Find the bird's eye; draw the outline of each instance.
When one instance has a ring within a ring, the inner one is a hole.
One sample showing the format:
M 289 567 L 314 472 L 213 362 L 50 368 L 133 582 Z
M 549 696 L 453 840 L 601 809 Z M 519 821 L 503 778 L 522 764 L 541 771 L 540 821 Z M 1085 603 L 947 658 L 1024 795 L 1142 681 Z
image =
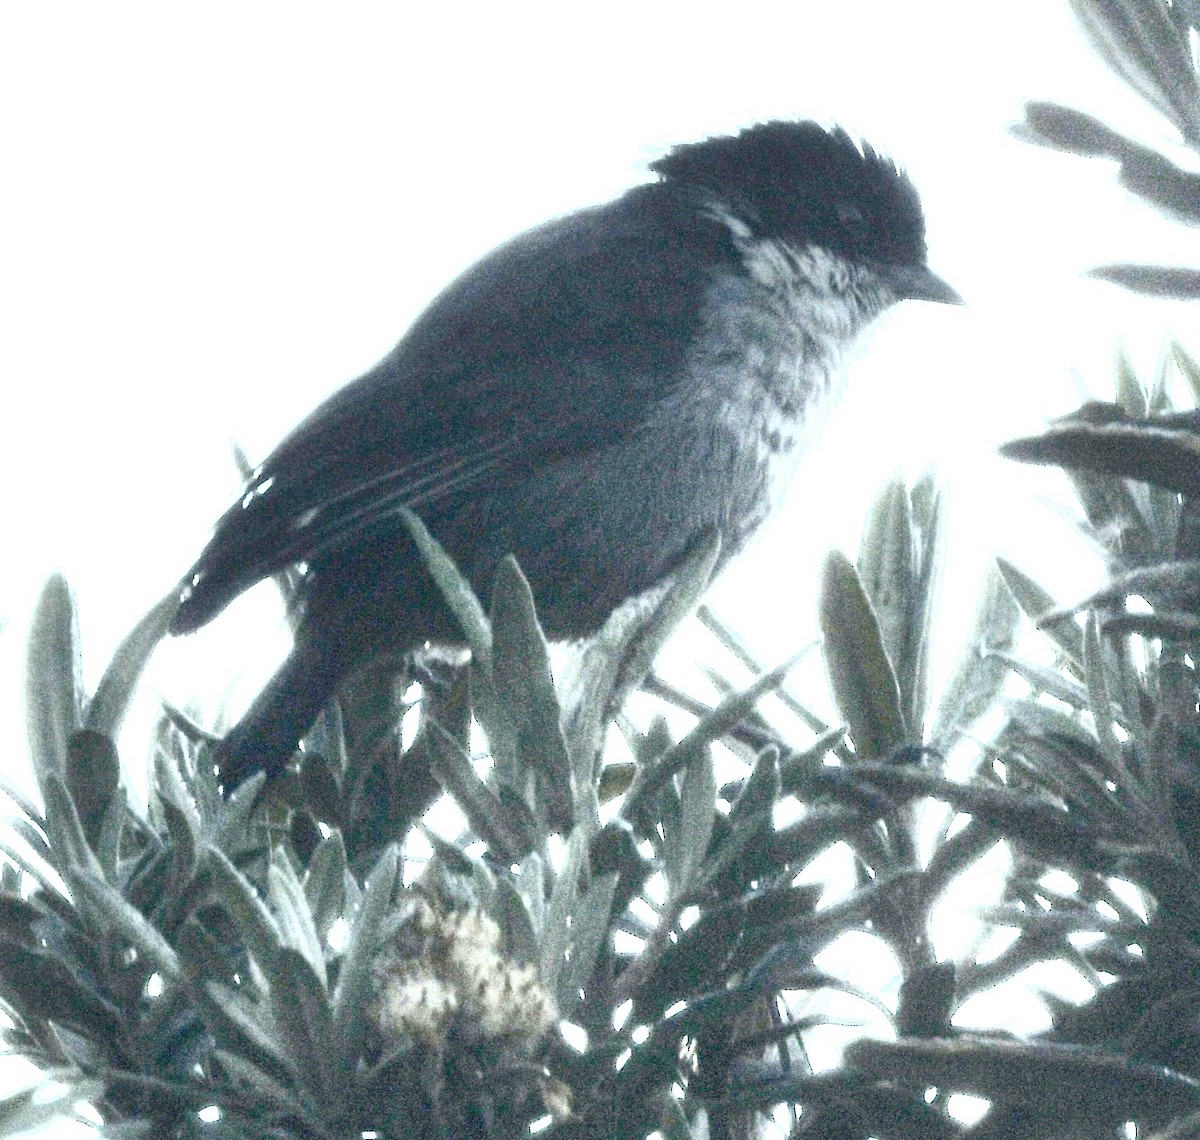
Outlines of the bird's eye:
M 858 233 L 865 227 L 866 219 L 861 209 L 857 206 L 844 203 L 838 203 L 835 208 L 837 220 L 842 228 L 852 233 Z

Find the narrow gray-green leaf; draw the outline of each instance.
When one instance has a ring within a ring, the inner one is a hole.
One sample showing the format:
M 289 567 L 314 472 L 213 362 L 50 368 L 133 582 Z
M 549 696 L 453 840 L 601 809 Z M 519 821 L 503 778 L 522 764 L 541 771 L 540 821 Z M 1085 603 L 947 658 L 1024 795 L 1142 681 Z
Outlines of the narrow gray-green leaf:
M 75 606 L 68 585 L 61 575 L 55 574 L 46 582 L 34 611 L 27 647 L 25 691 L 27 729 L 34 770 L 45 796 L 44 784 L 47 773 L 65 773 L 69 737 L 81 725 L 83 692 Z
M 214 1058 L 230 1077 L 240 1096 L 255 1105 L 255 1111 L 265 1116 L 275 1113 L 297 1116 L 308 1125 L 308 1134 L 318 1137 L 329 1136 L 321 1120 L 315 1119 L 306 1099 L 297 1098 L 294 1088 L 282 1083 L 258 1065 L 237 1052 L 218 1047 L 214 1052 Z
M 546 875 L 545 864 L 540 854 L 532 851 L 521 863 L 515 886 L 524 903 L 539 939 L 543 936 L 546 924 L 546 904 L 545 885 Z
M 238 787 L 229 798 L 214 814 L 217 827 L 217 845 L 223 850 L 239 850 L 252 826 L 251 820 L 259 794 L 266 781 L 265 773 L 257 772 Z M 214 797 L 219 795 L 213 781 L 209 786 Z
M 70 1079 L 63 1075 L 53 1075 L 53 1082 L 61 1085 L 57 1091 L 50 1092 L 52 1080 L 44 1080 L 0 1100 L 0 1136 L 13 1137 L 37 1130 L 43 1135 L 51 1135 L 43 1130 L 47 1124 L 62 1123 L 65 1130 L 70 1129 L 79 1118 L 74 1106 L 82 1101 L 95 1101 L 103 1096 L 105 1086 L 102 1081 Z
M 1190 226 L 1200 225 L 1200 177 L 1176 165 L 1160 154 L 1147 149 L 1122 162 L 1118 182 L 1171 221 Z
M 1116 401 L 1128 415 L 1134 418 L 1144 417 L 1148 410 L 1146 394 L 1138 378 L 1128 352 L 1119 342 L 1114 351 L 1114 377 L 1116 396 Z
M 865 525 L 856 565 L 859 577 L 877 619 L 884 647 L 897 672 L 901 673 L 901 663 L 911 660 L 911 642 L 910 615 L 914 583 L 914 535 L 910 501 L 904 478 L 897 473 L 886 485 L 875 500 Z
M 117 882 L 122 852 L 122 845 L 126 824 L 136 818 L 129 804 L 126 788 L 118 786 L 114 796 L 101 819 L 99 829 L 93 845 L 98 861 L 103 869 L 104 878 L 110 882 Z
M 333 1021 L 339 1037 L 339 1056 L 342 1064 L 352 1072 L 358 1059 L 366 1029 L 367 1012 L 374 999 L 372 969 L 384 923 L 392 912 L 400 865 L 399 847 L 393 842 L 382 853 L 368 877 L 362 901 L 352 927 L 333 996 L 332 1009 Z
M 941 592 L 947 534 L 942 492 L 935 471 L 931 468 L 922 474 L 913 487 L 910 495 L 914 533 L 915 570 L 910 622 L 911 662 L 902 662 L 899 667 L 899 682 L 907 703 L 903 711 L 911 734 L 921 737 L 929 719 L 929 678 L 933 639 L 933 627 Z
M 181 971 L 178 955 L 161 933 L 133 906 L 100 876 L 80 867 L 73 867 L 67 871 L 67 882 L 78 904 L 103 921 L 103 928 L 118 933 L 159 971 L 167 982 L 180 981 Z
M 711 883 L 720 875 L 751 845 L 761 844 L 763 836 L 772 830 L 773 809 L 781 794 L 781 783 L 777 749 L 772 746 L 761 750 L 750 777 L 732 806 L 728 819 L 728 833 L 703 867 L 704 883 Z
M 433 857 L 428 864 L 422 881 L 453 909 L 488 908 L 488 904 L 494 893 L 495 874 L 485 860 L 467 853 L 459 843 L 453 843 L 442 838 L 425 825 L 420 827 L 433 852 Z
M 821 804 L 807 809 L 802 818 L 762 837 L 763 857 L 782 869 L 786 865 L 803 866 L 832 844 L 842 840 L 862 826 L 862 815 L 858 810 L 836 805 L 828 806 Z
M 1163 609 L 1154 614 L 1138 613 L 1127 613 L 1112 617 L 1106 617 L 1101 620 L 1101 633 L 1105 638 L 1120 639 L 1130 634 L 1136 634 L 1147 639 L 1156 638 L 1173 641 L 1190 641 L 1200 636 L 1200 615 Z
M 636 773 L 633 786 L 628 793 L 623 814 L 630 818 L 643 799 L 654 794 L 671 778 L 690 764 L 715 741 L 730 731 L 744 718 L 750 714 L 761 699 L 778 688 L 791 670 L 818 643 L 813 643 L 758 678 L 744 689 L 726 696 L 685 735 L 650 764 L 642 764 Z
M 953 746 L 960 734 L 966 731 L 995 704 L 1009 673 L 1004 657 L 1015 646 L 1020 617 L 1019 610 L 998 566 L 994 562 L 987 573 L 971 629 L 940 700 L 932 722 L 929 739 L 932 748 L 943 755 Z
M 498 858 L 510 862 L 519 860 L 533 845 L 533 837 L 500 797 L 481 778 L 457 741 L 437 725 L 432 725 L 427 740 L 430 770 L 466 817 L 471 828 L 479 838 L 483 839 Z
M 1122 748 L 1115 731 L 1114 712 L 1108 690 L 1105 674 L 1104 647 L 1101 642 L 1097 615 L 1093 611 L 1088 617 L 1084 632 L 1085 662 L 1089 700 L 1099 748 L 1106 756 L 1109 772 L 1126 774 Z M 1132 790 L 1131 781 L 1121 780 L 1118 786 Z M 1166 811 L 1165 805 L 1160 805 L 1160 810 Z
M 1125 565 L 1131 558 L 1157 556 L 1157 548 L 1150 528 L 1149 505 L 1145 487 L 1127 478 L 1115 478 L 1105 473 L 1070 467 L 1065 472 L 1075 494 L 1084 510 L 1098 548 L 1108 561 L 1111 569 Z
M 1122 602 L 1132 594 L 1138 594 L 1157 605 L 1164 600 L 1178 601 L 1186 607 L 1200 599 L 1200 562 L 1189 560 L 1164 562 L 1149 566 L 1136 568 L 1126 573 L 1114 575 L 1106 585 L 1068 607 L 1051 611 L 1049 618 L 1069 617 L 1078 611 L 1103 604 L 1111 605 Z
M 840 726 L 823 731 L 815 741 L 803 750 L 787 754 L 780 764 L 780 787 L 783 792 L 789 794 L 801 793 L 803 799 L 802 790 L 805 776 L 813 767 L 819 765 L 824 766 L 824 758 L 837 751 L 838 747 L 844 740 L 845 729 Z
M 0 777 L 0 791 L 12 801 L 28 820 L 40 825 L 43 821 L 43 814 L 41 810 L 27 794 L 7 779 Z
M 575 787 L 561 723 L 561 713 L 552 675 L 547 642 L 537 620 L 532 593 L 515 560 L 509 556 L 502 560 L 496 572 L 492 608 L 493 652 L 491 678 L 497 696 L 507 712 L 514 735 L 515 757 L 501 768 L 510 768 L 514 762 L 531 768 L 537 778 L 538 802 L 551 829 L 565 834 L 573 827 L 575 816 Z M 520 771 L 497 769 L 514 786 L 521 786 Z
M 532 918 L 524 897 L 507 876 L 497 877 L 493 916 L 501 927 L 502 942 L 509 957 L 520 963 L 537 962 L 539 955 L 539 945 Z
M 1025 104 L 1025 121 L 1010 129 L 1013 134 L 1025 142 L 1088 157 L 1119 157 L 1132 142 L 1096 118 L 1074 109 L 1047 101 L 1031 101 Z
M 304 891 L 319 938 L 326 941 L 333 924 L 344 916 L 346 900 L 344 876 L 347 868 L 347 858 L 341 831 L 334 830 L 319 843 L 310 860 L 304 879 Z
M 997 557 L 996 566 L 1013 596 L 1024 612 L 1053 642 L 1066 659 L 1068 665 L 1076 676 L 1083 677 L 1083 658 L 1082 631 L 1069 616 L 1046 617 L 1058 611 L 1058 607 L 1051 595 L 1004 557 Z M 1047 624 L 1041 624 L 1044 617 Z
M 682 779 L 681 800 L 680 852 L 676 862 L 676 876 L 670 887 L 675 898 L 684 895 L 692 885 L 704 861 L 712 835 L 716 805 L 716 784 L 711 753 L 706 748 L 687 768 Z
M 886 758 L 906 741 L 907 731 L 900 703 L 900 693 L 895 673 L 884 647 L 879 623 L 853 564 L 836 550 L 826 557 L 822 579 L 819 619 L 824 641 L 824 655 L 833 697 L 854 741 L 857 758 Z
M 98 877 L 103 877 L 103 871 L 87 840 L 83 827 L 62 776 L 57 772 L 48 770 L 43 783 L 46 817 L 46 828 L 55 866 L 63 875 L 69 868 L 82 867 Z
M 1200 438 L 1192 431 L 1169 422 L 1161 425 L 1151 422 L 1112 418 L 1100 421 L 1075 414 L 1055 422 L 1041 435 L 1013 440 L 1000 447 L 1003 455 L 1026 463 L 1051 464 L 1088 472 L 1152 482 L 1185 494 L 1200 494 Z
M 151 795 L 160 802 L 169 837 L 176 845 L 185 844 L 197 852 L 193 859 L 197 858 L 204 827 L 196 802 L 188 790 L 174 761 L 164 750 L 158 750 L 154 762 L 154 778 Z
M 7 829 L 16 834 L 26 843 L 39 858 L 48 861 L 52 852 L 42 829 L 25 817 L 6 815 L 0 817 L 0 831 Z
M 894 870 L 828 905 L 812 912 L 803 922 L 806 946 L 814 955 L 820 952 L 824 943 L 839 937 L 857 925 L 870 919 L 881 903 L 890 906 L 897 905 L 893 896 L 909 887 L 921 873 L 914 868 L 901 868 Z
M 179 590 L 173 589 L 147 613 L 121 643 L 100 682 L 86 712 L 85 727 L 116 739 L 139 680 L 154 649 L 166 634 L 171 620 L 179 606 Z
M 732 804 L 729 816 L 730 827 L 735 831 L 754 820 L 771 813 L 781 794 L 779 751 L 773 745 L 762 749 L 756 758 L 754 765 L 739 794 Z
M 993 650 L 990 655 L 1006 665 L 1008 669 L 1028 682 L 1034 689 L 1062 701 L 1080 712 L 1088 708 L 1088 693 L 1086 688 L 1056 669 L 1029 662 L 1010 653 Z
M 624 662 L 625 673 L 639 681 L 648 671 L 659 651 L 683 620 L 692 614 L 711 581 L 722 543 L 720 532 L 713 530 L 704 534 L 693 546 L 681 564 L 672 572 L 670 589 L 657 603 L 630 646 L 631 652 Z
M 298 952 L 307 962 L 322 987 L 328 986 L 323 947 L 302 885 L 286 855 L 274 852 L 268 870 L 268 897 L 280 928 L 285 945 Z
M 631 692 L 643 681 L 662 645 L 696 606 L 712 578 L 721 545 L 720 533 L 714 530 L 700 537 L 669 579 L 634 602 L 619 607 L 586 647 L 563 686 L 563 723 L 579 795 L 590 797 L 588 815 L 598 811 L 594 789 L 602 762 L 607 729 Z
M 250 952 L 268 974 L 286 942 L 282 929 L 251 883 L 218 847 L 207 845 L 205 856 L 209 870 L 215 880 L 221 904 L 229 913 Z
M 1200 1083 L 1161 1065 L 1139 1064 L 1108 1049 L 1084 1049 L 1079 1046 L 1044 1042 L 1020 1042 L 990 1039 L 912 1039 L 894 1042 L 873 1041 L 863 1038 L 846 1049 L 847 1062 L 865 1074 L 906 1085 L 915 1081 L 1000 1101 L 1051 1106 L 1056 1119 L 1063 1121 L 1081 1113 L 1092 1119 L 1101 1114 L 1114 1126 L 1144 1113 L 1148 1104 L 1154 1106 L 1155 1113 L 1171 1114 L 1194 1110 L 1200 1103 Z
M 290 1061 L 276 1033 L 270 1011 L 247 1000 L 241 992 L 228 985 L 209 980 L 200 988 L 199 995 L 208 1026 L 218 1046 L 235 1054 L 267 1072 L 273 1080 L 290 1083 L 297 1078 Z
M 292 947 L 283 947 L 270 976 L 270 1000 L 277 1032 L 294 1069 L 312 1098 L 332 1119 L 340 1116 L 338 1108 L 344 1083 L 343 1071 L 332 1048 L 332 1021 L 325 984 L 314 974 L 307 955 Z
M 718 640 L 727 649 L 754 674 L 760 674 L 764 667 L 739 635 L 727 625 L 707 605 L 701 605 L 697 611 L 698 619 Z M 797 700 L 782 686 L 776 694 L 778 700 L 814 732 L 822 733 L 829 727 L 809 709 Z
M 1200 126 L 1195 69 L 1189 41 L 1169 20 L 1165 3 L 1148 3 L 1143 0 L 1097 4 L 1094 0 L 1071 0 L 1071 6 L 1093 49 L 1132 89 L 1169 119 L 1193 146 L 1200 142 Z
M 407 508 L 401 508 L 399 516 L 410 532 L 425 561 L 427 568 L 459 623 L 476 664 L 482 669 L 491 669 L 492 636 L 489 622 L 482 606 L 474 592 L 439 542 L 433 537 L 418 516 Z
M 1186 300 L 1200 298 L 1200 270 L 1179 267 L 1130 263 L 1114 263 L 1099 266 L 1087 271 L 1087 276 L 1118 285 L 1141 295 Z
M 1156 359 L 1154 373 L 1149 392 L 1147 414 L 1151 416 L 1159 416 L 1170 413 L 1174 406 L 1171 393 L 1170 379 L 1172 370 L 1174 342 L 1169 336 L 1165 341 Z
M 615 872 L 593 876 L 585 895 L 577 899 L 572 913 L 569 945 L 570 953 L 557 977 L 554 989 L 560 1014 L 570 1018 L 581 1000 L 581 993 L 590 978 L 600 951 L 609 935 L 611 910 L 619 875 Z
M 1027 732 L 1039 735 L 1053 735 L 1074 743 L 1080 747 L 1093 751 L 1097 750 L 1097 739 L 1074 717 L 1047 704 L 1030 699 L 1014 699 L 1004 702 L 1009 716 Z
M 1169 348 L 1171 358 L 1187 385 L 1194 403 L 1200 406 L 1200 365 L 1191 354 L 1187 352 L 1179 342 L 1172 338 Z
M 1010 770 L 1023 775 L 1022 784 L 1040 788 L 1056 802 L 1063 801 L 1074 817 L 1097 833 L 1126 832 L 1130 830 L 1129 805 L 1116 797 L 1111 790 L 1103 758 L 1096 749 L 1086 749 L 1059 738 L 1040 735 L 1022 735 L 1010 727 L 1000 735 L 999 742 L 1004 748 L 1015 739 L 1018 748 L 1008 759 Z M 1137 792 L 1132 788 L 1129 797 Z
M 29 876 L 51 897 L 64 900 L 67 892 L 56 869 L 46 860 L 39 858 L 30 858 L 28 854 L 0 833 L 0 851 L 20 872 Z
M 116 794 L 120 777 L 120 762 L 113 742 L 107 735 L 87 729 L 80 729 L 70 735 L 68 742 L 65 778 L 67 787 L 90 844 L 95 844 L 104 818 Z
M 567 952 L 571 942 L 570 922 L 578 899 L 582 875 L 587 862 L 588 838 L 586 828 L 580 824 L 569 836 L 565 861 L 555 880 L 547 907 L 542 935 L 540 974 L 544 982 L 552 992 L 558 993 L 560 980 L 565 968 Z
M 863 767 L 871 781 L 890 793 L 932 797 L 943 800 L 957 810 L 971 814 L 995 829 L 1006 838 L 1025 844 L 1036 854 L 1069 869 L 1080 867 L 1112 873 L 1111 859 L 1100 859 L 1095 831 L 1075 813 L 1062 810 L 1043 796 L 1010 788 L 958 783 L 920 769 L 871 762 Z

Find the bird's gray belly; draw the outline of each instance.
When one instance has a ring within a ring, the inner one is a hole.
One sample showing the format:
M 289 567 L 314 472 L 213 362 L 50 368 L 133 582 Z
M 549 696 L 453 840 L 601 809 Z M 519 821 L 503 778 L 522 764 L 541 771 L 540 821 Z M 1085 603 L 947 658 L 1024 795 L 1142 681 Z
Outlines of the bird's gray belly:
M 567 458 L 527 473 L 518 493 L 475 504 L 479 520 L 468 530 L 487 544 L 471 554 L 474 582 L 487 582 L 498 558 L 514 552 L 529 578 L 546 626 L 566 635 L 598 626 L 627 597 L 650 588 L 672 570 L 705 532 L 716 529 L 721 537 L 720 566 L 737 553 L 783 501 L 806 445 L 819 433 L 840 386 L 842 351 L 854 336 L 854 324 L 842 303 L 823 311 L 808 293 L 791 283 L 770 283 L 733 274 L 712 284 L 704 335 L 691 351 L 684 376 L 664 379 L 664 397 L 650 408 L 641 428 L 622 441 L 586 455 Z
M 529 475 L 517 501 L 477 504 L 483 515 L 469 530 L 486 541 L 486 548 L 471 551 L 471 578 L 480 584 L 489 580 L 495 564 L 506 552 L 515 554 L 531 583 L 544 624 L 559 637 L 588 632 L 629 596 L 650 588 L 673 569 L 703 535 L 715 529 L 721 536 L 720 566 L 740 550 L 784 498 L 807 437 L 807 424 L 767 404 L 756 410 L 757 420 L 747 420 L 745 410 L 729 408 L 708 416 L 659 414 L 632 438 L 597 453 L 559 462 Z M 806 417 L 818 410 L 809 405 Z

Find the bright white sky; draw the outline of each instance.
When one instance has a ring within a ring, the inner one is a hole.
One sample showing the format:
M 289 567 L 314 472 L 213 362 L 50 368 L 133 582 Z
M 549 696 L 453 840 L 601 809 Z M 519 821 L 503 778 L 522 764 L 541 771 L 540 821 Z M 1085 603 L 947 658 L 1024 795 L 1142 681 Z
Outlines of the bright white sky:
M 1002 548 L 1061 593 L 1073 593 L 1070 565 L 1043 537 L 1063 530 L 1032 498 L 1061 489 L 1051 472 L 1018 469 L 994 457 L 995 445 L 1075 406 L 1072 366 L 1107 395 L 1114 338 L 1124 337 L 1141 365 L 1151 362 L 1167 329 L 1187 335 L 1194 309 L 1140 300 L 1077 275 L 1096 262 L 1141 258 L 1200 263 L 1200 241 L 1126 199 L 1105 167 L 1017 144 L 1004 132 L 1026 98 L 1058 98 L 1161 143 L 1171 132 L 1101 67 L 1076 32 L 1064 4 L 1015 0 L 998 9 L 941 0 L 700 3 L 449 3 L 435 4 L 5 4 L 0 11 L 0 364 L 7 406 L 0 460 L 5 551 L 0 563 L 1 740 L 13 757 L 22 737 L 11 707 L 27 615 L 47 572 L 64 569 L 78 595 L 91 684 L 125 630 L 185 571 L 237 488 L 228 442 L 259 458 L 324 395 L 377 360 L 439 288 L 490 247 L 545 218 L 609 198 L 645 176 L 645 164 L 669 146 L 778 116 L 838 120 L 906 163 L 926 202 L 932 265 L 970 301 L 965 309 L 905 304 L 866 346 L 850 396 L 799 478 L 788 514 L 712 595 L 720 610 L 774 661 L 813 635 L 813 571 L 830 544 L 853 549 L 873 489 L 898 465 L 913 474 L 935 461 L 949 481 L 956 509 L 950 621 L 964 621 L 986 553 Z M 284 646 L 276 611 L 247 602 L 207 632 L 159 650 L 151 682 L 176 702 L 200 691 L 210 703 L 245 668 L 247 697 Z

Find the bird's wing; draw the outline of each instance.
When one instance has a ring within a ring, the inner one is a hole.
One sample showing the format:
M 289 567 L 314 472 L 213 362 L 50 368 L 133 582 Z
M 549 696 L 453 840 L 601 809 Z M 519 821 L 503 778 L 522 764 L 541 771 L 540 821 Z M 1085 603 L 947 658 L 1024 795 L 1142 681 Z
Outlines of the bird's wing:
M 434 518 L 454 500 L 470 496 L 500 470 L 513 473 L 608 446 L 645 422 L 649 403 L 666 396 L 684 371 L 684 357 L 698 330 L 708 271 L 723 254 L 721 233 L 642 187 L 608 205 L 569 216 L 523 234 L 483 259 L 447 288 L 379 365 L 329 398 L 287 437 L 255 473 L 240 500 L 223 516 L 195 568 L 174 628 L 177 633 L 201 626 L 242 590 L 272 572 L 363 540 L 382 526 L 393 526 L 400 506 Z

